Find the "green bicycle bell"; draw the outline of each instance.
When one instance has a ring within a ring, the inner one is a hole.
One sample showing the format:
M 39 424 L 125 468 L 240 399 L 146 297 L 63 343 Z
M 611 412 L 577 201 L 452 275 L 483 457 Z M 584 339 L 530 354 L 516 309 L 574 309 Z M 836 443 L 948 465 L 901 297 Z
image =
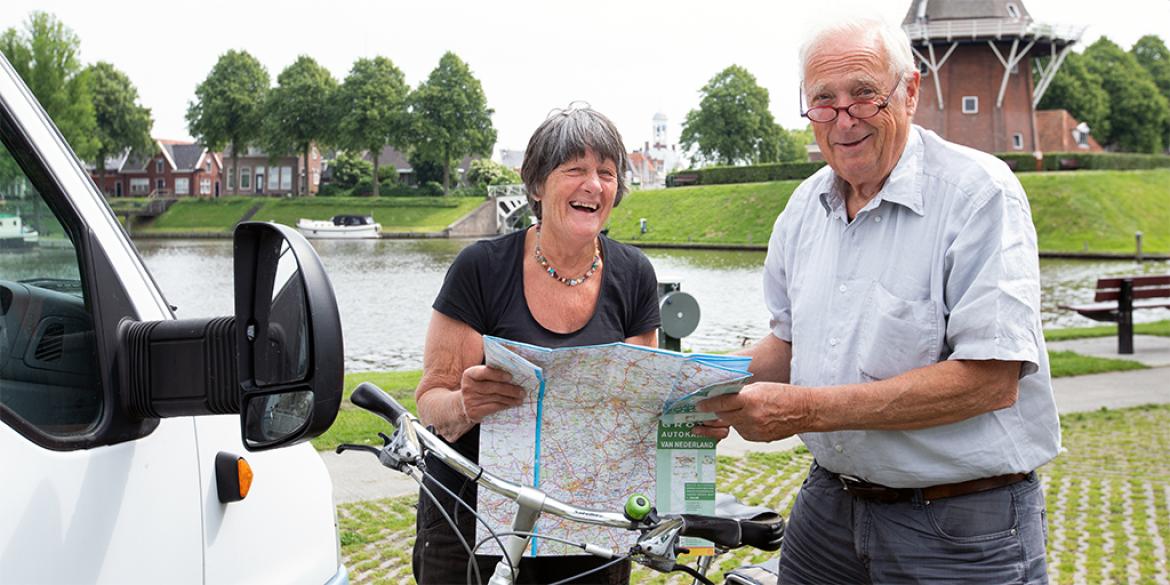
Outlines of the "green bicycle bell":
M 631 494 L 628 498 L 625 504 L 624 511 L 625 516 L 635 522 L 641 522 L 652 512 L 653 508 L 649 498 L 642 494 Z

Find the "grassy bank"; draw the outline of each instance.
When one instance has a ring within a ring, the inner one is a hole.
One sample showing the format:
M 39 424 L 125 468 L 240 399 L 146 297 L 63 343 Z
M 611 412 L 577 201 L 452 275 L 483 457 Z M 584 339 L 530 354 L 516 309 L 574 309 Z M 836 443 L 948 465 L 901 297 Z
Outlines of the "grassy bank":
M 381 224 L 384 232 L 437 232 L 469 213 L 483 202 L 478 198 L 403 197 L 387 198 L 349 197 L 285 198 L 262 198 L 238 196 L 213 199 L 185 199 L 176 203 L 164 214 L 152 222 L 134 227 L 135 233 L 227 233 L 254 207 L 259 207 L 251 219 L 261 221 L 273 221 L 293 227 L 300 218 L 324 220 L 338 214 L 370 214 Z
M 1030 199 L 1041 252 L 1077 252 L 1132 253 L 1134 249 L 1134 231 L 1144 231 L 1144 252 L 1170 254 L 1170 169 L 1143 171 L 1087 171 L 1052 173 L 1029 173 L 1018 175 Z M 702 186 L 632 192 L 612 214 L 609 235 L 624 241 L 676 243 L 694 242 L 714 244 L 765 244 L 776 216 L 783 208 L 799 181 Z M 649 233 L 639 234 L 639 218 L 647 218 Z
M 1068 415 L 1061 418 L 1064 452 L 1039 470 L 1046 498 L 1049 536 L 1047 554 L 1050 580 L 1054 583 L 1164 583 L 1170 576 L 1164 559 L 1170 556 L 1170 521 L 1167 512 L 1170 495 L 1170 464 L 1164 455 L 1170 448 L 1170 404 Z M 339 505 L 338 518 L 343 560 L 354 583 L 410 583 L 410 551 L 414 541 L 414 496 Z M 767 505 L 788 515 L 812 457 L 806 449 L 799 447 L 787 453 L 750 454 L 741 459 L 719 457 L 717 472 L 719 489 L 737 496 L 750 505 Z M 710 576 L 721 583 L 721 573 L 746 562 L 762 562 L 774 555 L 746 547 L 716 560 Z M 638 566 L 630 582 L 687 584 L 692 581 L 677 573 L 671 578 Z

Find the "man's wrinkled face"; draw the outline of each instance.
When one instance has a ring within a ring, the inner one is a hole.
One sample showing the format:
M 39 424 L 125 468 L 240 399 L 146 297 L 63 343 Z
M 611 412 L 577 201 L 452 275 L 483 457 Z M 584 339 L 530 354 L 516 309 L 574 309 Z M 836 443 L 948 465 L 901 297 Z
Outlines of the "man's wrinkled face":
M 896 91 L 888 106 L 869 119 L 856 119 L 842 109 L 833 122 L 811 123 L 817 142 L 826 161 L 840 177 L 855 188 L 873 187 L 872 192 L 884 182 L 901 156 L 909 131 L 918 96 L 919 77 L 915 74 L 903 82 L 906 89 L 903 96 Z M 805 69 L 805 94 L 809 107 L 822 106 L 846 107 L 852 103 L 862 101 L 883 102 L 899 81 L 891 72 L 887 56 L 874 39 L 842 37 L 834 39 L 827 39 L 809 56 Z

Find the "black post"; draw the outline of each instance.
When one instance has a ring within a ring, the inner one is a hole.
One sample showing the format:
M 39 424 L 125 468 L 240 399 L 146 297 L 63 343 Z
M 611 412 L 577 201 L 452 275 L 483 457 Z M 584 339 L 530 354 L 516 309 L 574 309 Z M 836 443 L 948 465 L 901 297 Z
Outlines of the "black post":
M 668 335 L 659 327 L 658 338 L 658 344 L 660 348 L 672 351 L 681 351 L 681 339 Z M 661 281 L 658 284 L 658 296 L 661 302 L 662 297 L 669 293 L 680 290 L 681 287 L 679 282 Z
M 1121 280 L 1118 303 L 1118 354 L 1133 354 L 1133 284 L 1132 279 L 1126 278 Z

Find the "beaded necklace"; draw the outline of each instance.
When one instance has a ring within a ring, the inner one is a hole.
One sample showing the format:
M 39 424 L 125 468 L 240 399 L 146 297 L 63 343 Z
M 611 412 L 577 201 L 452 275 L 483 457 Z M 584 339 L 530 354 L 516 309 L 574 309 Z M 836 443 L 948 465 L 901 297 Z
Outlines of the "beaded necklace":
M 570 287 L 579 285 L 595 273 L 601 264 L 600 253 L 596 238 L 595 241 L 595 251 L 592 263 L 589 269 L 581 276 L 577 278 L 565 278 L 561 276 L 555 268 L 550 265 L 546 257 L 543 255 L 541 247 L 541 228 L 539 223 L 536 227 L 536 234 L 535 257 L 540 266 L 553 278 L 565 285 Z

